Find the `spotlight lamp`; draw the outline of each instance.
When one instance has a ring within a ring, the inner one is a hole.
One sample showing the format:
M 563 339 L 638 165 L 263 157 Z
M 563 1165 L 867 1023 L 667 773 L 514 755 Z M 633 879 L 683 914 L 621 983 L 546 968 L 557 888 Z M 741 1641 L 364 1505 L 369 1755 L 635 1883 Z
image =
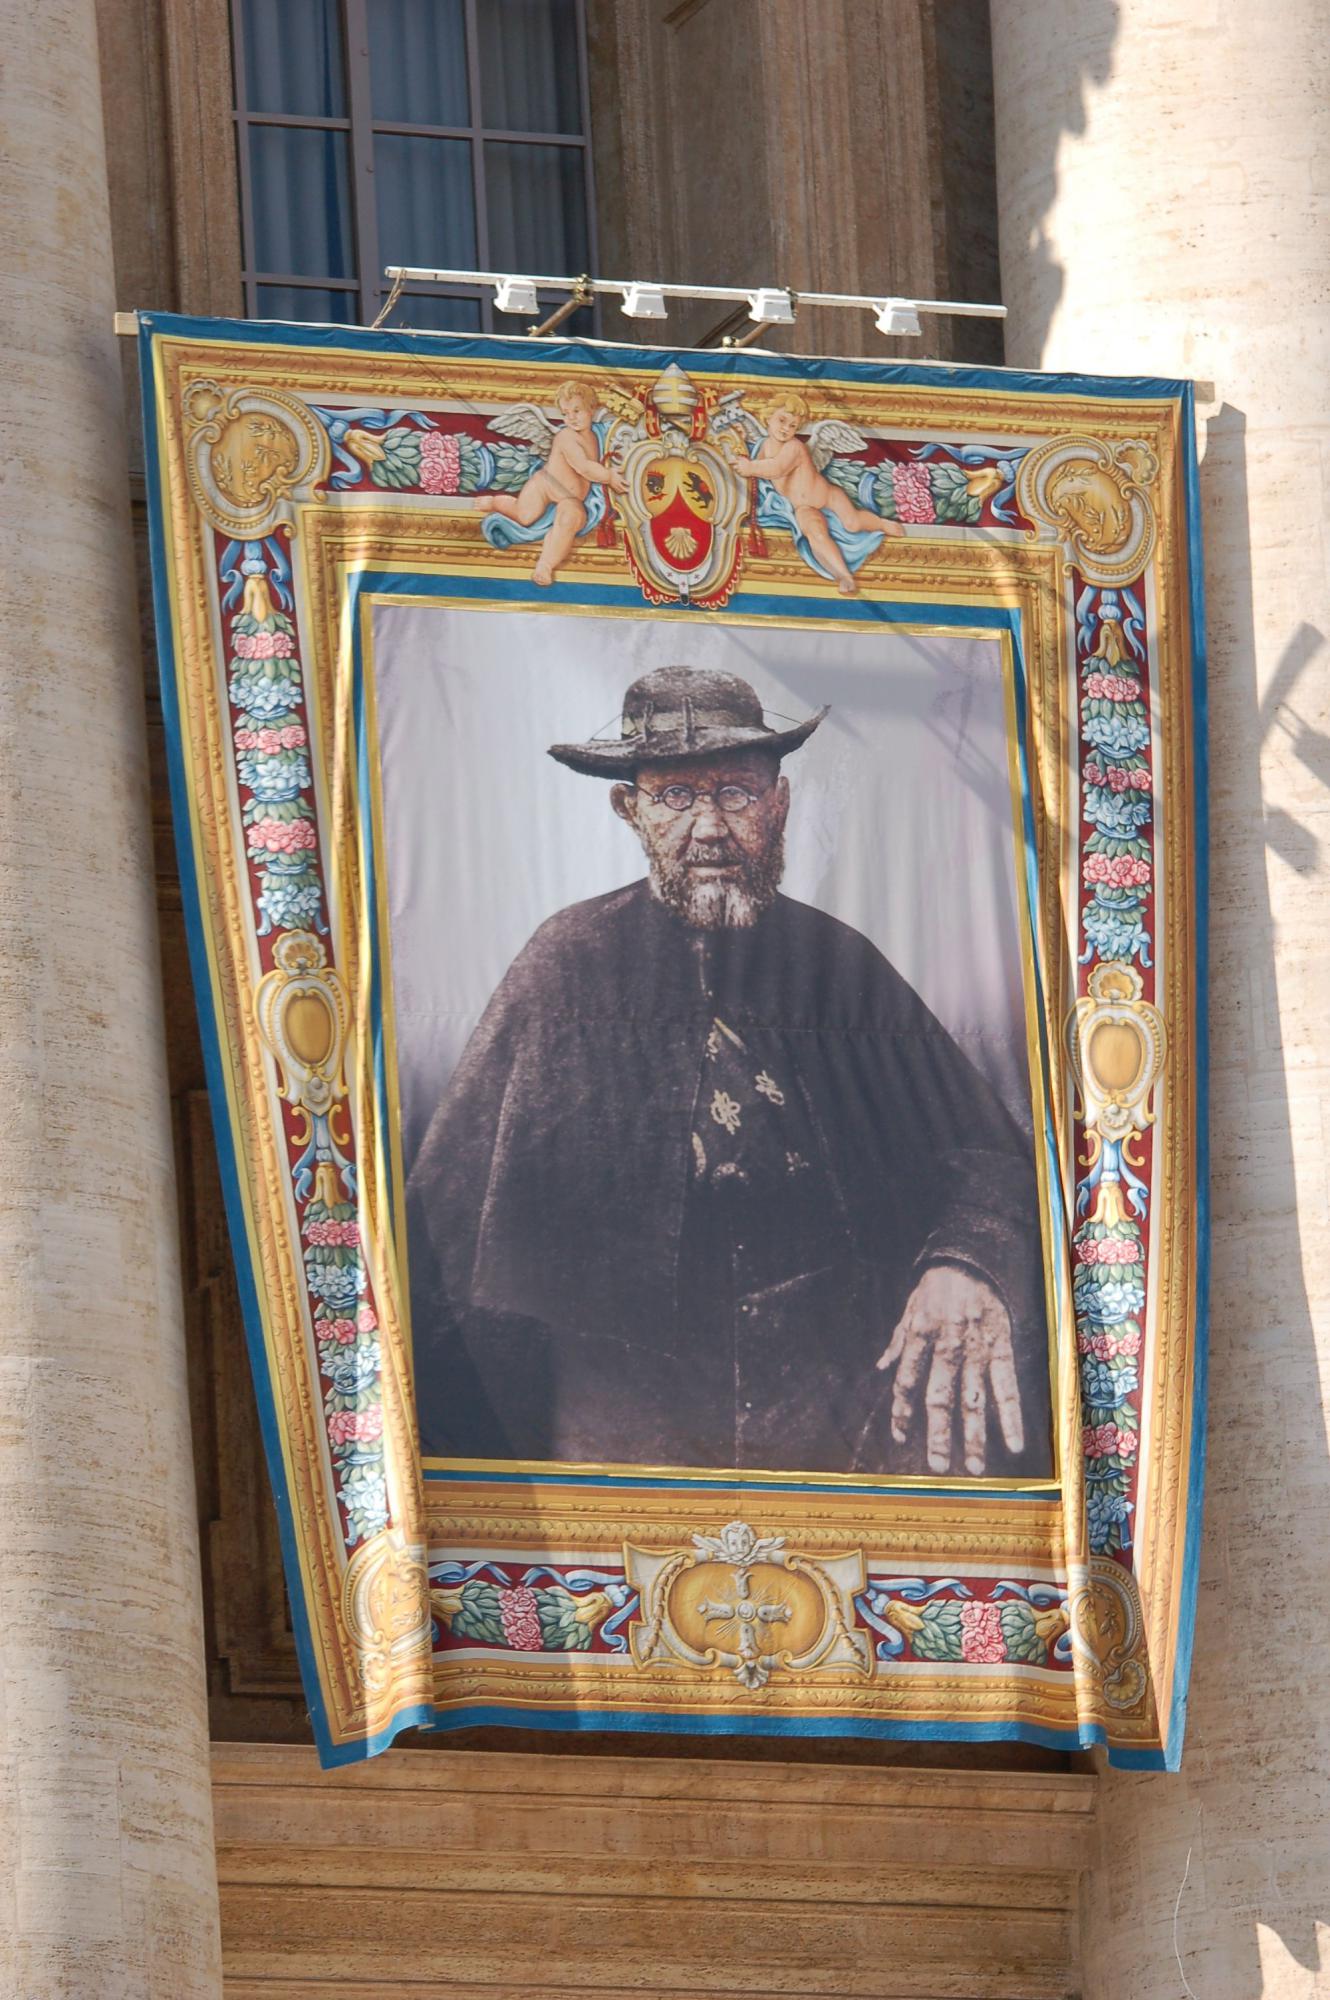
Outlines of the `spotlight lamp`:
M 913 304 L 899 300 L 889 300 L 876 304 L 875 323 L 878 331 L 887 336 L 918 336 L 921 330 L 918 312 Z
M 625 316 L 637 319 L 666 319 L 667 307 L 663 292 L 659 285 L 632 283 L 625 288 L 622 304 L 622 311 Z
M 754 321 L 767 324 L 792 325 L 795 319 L 794 298 L 788 290 L 762 287 L 749 295 L 749 318 Z
M 536 286 L 530 279 L 510 276 L 501 278 L 495 285 L 495 307 L 500 313 L 523 315 L 534 315 L 539 311 Z

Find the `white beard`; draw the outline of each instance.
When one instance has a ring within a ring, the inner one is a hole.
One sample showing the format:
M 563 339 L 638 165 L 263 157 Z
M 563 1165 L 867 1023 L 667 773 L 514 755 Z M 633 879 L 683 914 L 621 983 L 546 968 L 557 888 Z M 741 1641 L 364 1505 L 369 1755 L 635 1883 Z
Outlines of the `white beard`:
M 684 882 L 680 899 L 668 898 L 672 905 L 691 927 L 708 930 L 729 927 L 747 928 L 754 924 L 761 912 L 755 897 L 738 881 L 706 880 Z M 653 875 L 653 887 L 657 896 L 661 895 L 660 886 Z
M 699 879 L 696 871 L 685 864 L 668 865 L 649 853 L 651 887 L 655 896 L 691 927 L 703 930 L 752 927 L 773 903 L 784 871 L 784 839 L 779 837 L 761 860 L 745 860 L 738 875 L 729 879 Z

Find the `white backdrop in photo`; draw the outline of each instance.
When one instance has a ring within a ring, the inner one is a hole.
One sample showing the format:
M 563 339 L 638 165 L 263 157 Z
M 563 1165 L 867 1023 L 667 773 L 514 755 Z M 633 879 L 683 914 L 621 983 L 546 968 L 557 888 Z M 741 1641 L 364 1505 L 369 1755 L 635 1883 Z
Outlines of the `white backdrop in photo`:
M 784 765 L 792 789 L 784 892 L 829 912 L 868 936 L 921 995 L 1029 1131 L 1031 1121 L 1005 704 L 998 640 L 848 623 L 835 630 L 737 626 L 704 617 L 629 617 L 387 604 L 375 606 L 373 639 L 404 1160 L 408 1171 L 431 1113 L 493 991 L 538 924 L 567 905 L 642 878 L 646 866 L 635 836 L 611 811 L 608 782 L 575 774 L 547 756 L 548 746 L 616 728 L 624 691 L 639 674 L 674 661 L 736 673 L 751 682 L 770 714 L 797 719 L 828 702 L 825 723 Z

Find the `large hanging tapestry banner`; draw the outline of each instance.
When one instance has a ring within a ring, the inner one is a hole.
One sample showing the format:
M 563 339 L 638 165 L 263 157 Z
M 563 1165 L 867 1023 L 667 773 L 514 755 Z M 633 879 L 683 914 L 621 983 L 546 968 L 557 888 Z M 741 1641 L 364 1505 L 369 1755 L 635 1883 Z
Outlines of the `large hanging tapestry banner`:
M 180 855 L 224 1179 L 308 1700 L 326 1762 L 372 1755 L 404 1728 L 474 1724 L 1103 1743 L 1122 1765 L 1175 1766 L 1182 1742 L 1199 1513 L 1205 1239 L 1203 709 L 1192 404 L 1187 384 L 144 317 L 142 343 L 157 609 Z

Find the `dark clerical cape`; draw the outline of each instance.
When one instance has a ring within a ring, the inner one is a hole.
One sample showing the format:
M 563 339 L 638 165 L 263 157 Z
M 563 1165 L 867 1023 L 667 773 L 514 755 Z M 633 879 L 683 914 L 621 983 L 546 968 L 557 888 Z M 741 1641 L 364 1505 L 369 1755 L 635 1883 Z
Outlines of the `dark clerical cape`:
M 537 931 L 500 984 L 443 1095 L 408 1179 L 408 1237 L 417 1398 L 427 1455 L 722 1468 L 880 1473 L 923 1472 L 923 1380 L 908 1444 L 890 1439 L 891 1376 L 873 1369 L 914 1283 L 930 1263 L 956 1263 L 987 1279 L 1005 1303 L 1012 1323 L 1026 1440 L 1022 1454 L 1006 1454 L 990 1408 L 988 1472 L 1039 1476 L 1050 1471 L 1048 1348 L 1032 1146 L 946 1030 L 867 938 L 828 915 L 781 895 L 752 928 L 692 929 L 642 883 L 562 910 Z

